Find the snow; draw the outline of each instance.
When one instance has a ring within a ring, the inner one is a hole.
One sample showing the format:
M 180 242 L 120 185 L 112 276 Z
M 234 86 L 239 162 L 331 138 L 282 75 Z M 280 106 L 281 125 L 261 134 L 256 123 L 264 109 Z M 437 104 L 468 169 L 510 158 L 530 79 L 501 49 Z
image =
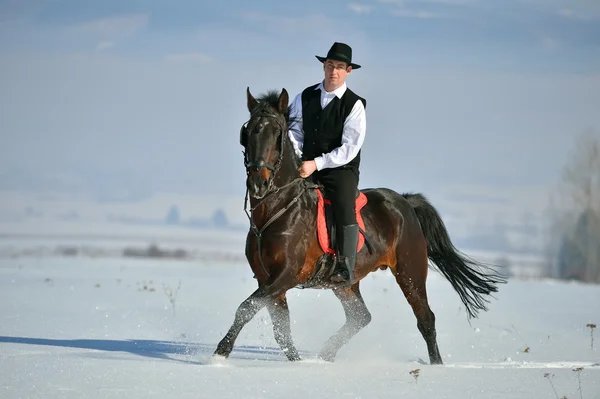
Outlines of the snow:
M 294 340 L 304 360 L 289 363 L 274 342 L 269 315 L 263 308 L 243 330 L 229 359 L 212 359 L 212 352 L 231 324 L 237 306 L 257 287 L 250 270 L 244 263 L 214 264 L 204 261 L 97 258 L 24 257 L 0 260 L 0 398 L 15 398 L 345 398 L 556 398 L 553 387 L 559 397 L 592 399 L 600 397 L 600 332 L 594 329 L 595 341 L 592 349 L 590 323 L 600 324 L 600 287 L 566 282 L 509 280 L 491 302 L 489 311 L 469 323 L 457 295 L 439 273 L 431 272 L 428 282 L 429 300 L 436 317 L 438 343 L 445 365 L 429 366 L 426 348 L 411 310 L 389 271 L 379 271 L 364 279 L 360 289 L 373 317 L 371 323 L 340 350 L 334 364 L 315 359 L 322 343 L 345 322 L 341 305 L 330 291 L 293 289 L 288 294 Z M 173 307 L 164 288 L 177 292 Z M 418 368 L 418 379 L 409 373 Z M 543 375 L 553 373 L 552 382 Z M 572 369 L 583 366 L 579 374 Z

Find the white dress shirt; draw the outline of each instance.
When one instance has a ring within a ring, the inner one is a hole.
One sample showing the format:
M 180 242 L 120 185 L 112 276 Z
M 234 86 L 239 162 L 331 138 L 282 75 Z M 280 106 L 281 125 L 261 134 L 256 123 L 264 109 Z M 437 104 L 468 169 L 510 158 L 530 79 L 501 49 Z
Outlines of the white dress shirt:
M 364 106 L 361 100 L 357 100 L 350 113 L 344 123 L 341 145 L 330 152 L 320 155 L 314 159 L 318 170 L 337 167 L 347 164 L 357 155 L 363 144 L 366 133 L 366 114 Z M 290 120 L 296 119 L 289 126 L 289 136 L 297 156 L 302 157 L 303 141 L 304 137 L 302 115 L 302 93 L 298 93 L 291 104 Z M 321 107 L 325 108 L 330 101 L 336 96 L 340 99 L 348 87 L 345 83 L 337 89 L 331 92 L 326 92 L 322 81 L 314 90 L 321 90 Z

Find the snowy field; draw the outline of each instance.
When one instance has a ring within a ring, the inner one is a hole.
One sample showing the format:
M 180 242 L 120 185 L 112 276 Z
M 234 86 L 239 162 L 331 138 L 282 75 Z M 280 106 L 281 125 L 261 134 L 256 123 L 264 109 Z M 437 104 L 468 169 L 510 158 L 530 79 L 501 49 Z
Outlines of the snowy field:
M 590 322 L 600 325 L 600 287 L 565 283 L 509 280 L 492 302 L 489 311 L 469 324 L 457 294 L 442 276 L 432 271 L 428 283 L 430 303 L 437 319 L 438 343 L 445 365 L 429 366 L 426 348 L 410 308 L 388 271 L 380 271 L 364 279 L 361 290 L 373 317 L 371 324 L 340 350 L 335 364 L 314 359 L 321 345 L 345 321 L 342 307 L 330 291 L 292 290 L 288 295 L 294 338 L 304 360 L 296 363 L 288 362 L 275 345 L 267 310 L 263 310 L 244 328 L 229 359 L 223 362 L 211 362 L 211 353 L 232 322 L 237 305 L 256 288 L 250 271 L 245 264 L 210 264 L 206 262 L 129 259 L 47 258 L 0 259 L 0 398 L 402 398 L 575 398 L 600 399 L 600 331 L 594 330 L 595 343 L 592 349 Z

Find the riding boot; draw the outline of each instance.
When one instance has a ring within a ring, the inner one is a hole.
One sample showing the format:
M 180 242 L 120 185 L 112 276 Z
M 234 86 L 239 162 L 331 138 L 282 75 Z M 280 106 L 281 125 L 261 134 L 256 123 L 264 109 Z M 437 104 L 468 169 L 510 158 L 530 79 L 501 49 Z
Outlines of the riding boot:
M 330 279 L 331 282 L 337 284 L 347 284 L 351 285 L 353 283 L 355 263 L 356 262 L 359 228 L 358 224 L 353 224 L 351 225 L 342 226 L 338 230 L 338 254 L 336 267 Z

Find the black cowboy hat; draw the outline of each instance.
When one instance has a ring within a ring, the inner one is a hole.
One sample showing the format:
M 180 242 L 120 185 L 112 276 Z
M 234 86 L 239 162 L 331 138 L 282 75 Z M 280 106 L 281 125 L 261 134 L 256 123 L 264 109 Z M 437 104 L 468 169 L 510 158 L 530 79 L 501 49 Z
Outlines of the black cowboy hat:
M 352 50 L 350 46 L 344 43 L 335 42 L 330 49 L 326 57 L 316 56 L 317 59 L 323 63 L 327 59 L 345 62 L 350 65 L 353 69 L 357 69 L 361 67 L 360 65 L 352 63 Z

